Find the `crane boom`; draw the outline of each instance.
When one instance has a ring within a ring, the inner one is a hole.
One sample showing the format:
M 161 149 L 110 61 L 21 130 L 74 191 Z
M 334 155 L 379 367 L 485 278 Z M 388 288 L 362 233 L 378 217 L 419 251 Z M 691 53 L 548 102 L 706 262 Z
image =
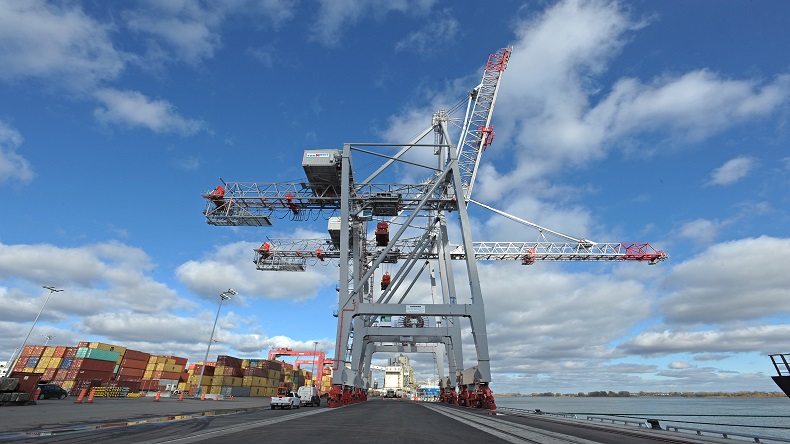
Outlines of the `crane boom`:
M 503 72 L 506 68 L 511 52 L 511 48 L 503 48 L 494 54 L 490 54 L 480 84 L 470 94 L 471 112 L 468 112 L 465 118 L 459 146 L 459 168 L 464 189 L 464 194 L 466 201 L 470 198 L 482 153 L 493 141 L 494 135 L 491 119 Z
M 648 243 L 629 243 L 621 242 L 584 244 L 576 242 L 472 242 L 475 260 L 496 261 L 521 261 L 523 265 L 530 265 L 538 261 L 629 261 L 646 262 L 652 265 L 666 260 L 669 256 L 663 251 L 657 250 Z M 340 258 L 340 252 L 332 248 L 330 239 L 271 239 L 254 251 L 254 261 L 260 271 L 305 271 L 308 260 L 316 262 Z M 408 259 L 418 245 L 412 238 L 397 242 L 385 261 L 390 263 Z M 466 260 L 466 253 L 462 245 L 450 248 L 450 259 L 455 260 Z M 430 260 L 439 258 L 435 250 L 423 250 L 414 259 L 423 260 Z M 367 248 L 367 261 L 371 262 L 380 253 L 374 245 Z

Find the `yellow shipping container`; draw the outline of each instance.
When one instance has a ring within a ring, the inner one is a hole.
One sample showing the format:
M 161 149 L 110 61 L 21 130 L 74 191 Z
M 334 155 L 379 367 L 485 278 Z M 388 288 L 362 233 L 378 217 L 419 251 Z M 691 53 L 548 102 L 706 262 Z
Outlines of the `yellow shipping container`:
M 268 377 L 271 379 L 275 379 L 279 380 L 282 372 L 270 369 L 268 371 Z
M 243 380 L 243 386 L 250 387 L 266 387 L 266 378 L 255 376 L 246 376 L 242 378 Z
M 241 368 L 249 368 L 250 363 L 250 359 L 242 359 L 242 363 Z
M 226 386 L 241 387 L 243 383 L 243 378 L 239 377 L 227 376 L 218 376 L 214 378 L 219 378 L 220 384 L 218 385 Z
M 143 379 L 152 379 L 153 373 L 153 371 L 149 371 L 147 370 L 144 372 Z
M 109 344 L 98 342 L 90 342 L 90 348 L 99 349 L 109 351 L 117 352 L 122 356 L 125 352 L 127 347 L 116 346 L 118 345 Z
M 163 369 L 163 371 L 168 372 L 174 372 L 179 373 L 183 372 L 184 368 L 182 365 L 172 364 L 164 364 Z
M 215 386 L 213 385 L 209 387 L 209 389 L 208 393 L 218 395 L 222 393 L 222 386 Z
M 250 396 L 253 397 L 261 397 L 266 396 L 265 393 L 266 388 L 264 387 L 251 387 L 250 392 Z
M 75 381 L 73 380 L 66 380 L 61 383 L 60 384 L 63 389 L 68 390 L 72 389 L 75 383 Z
M 224 365 L 216 365 L 215 367 L 214 374 L 217 375 L 224 375 L 224 370 L 226 366 Z
M 53 356 L 55 349 L 55 347 L 47 346 L 44 350 L 42 354 L 42 356 L 49 357 Z

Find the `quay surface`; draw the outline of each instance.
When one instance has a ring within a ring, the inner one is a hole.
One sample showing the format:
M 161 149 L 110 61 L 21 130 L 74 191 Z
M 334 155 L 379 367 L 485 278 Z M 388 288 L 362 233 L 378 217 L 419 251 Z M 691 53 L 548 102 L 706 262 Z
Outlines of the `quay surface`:
M 733 443 L 732 439 L 694 436 L 690 434 L 623 425 L 607 424 L 537 415 L 521 416 L 433 403 L 375 398 L 366 402 L 330 409 L 326 405 L 290 410 L 270 410 L 267 398 L 236 398 L 232 400 L 209 400 L 166 398 L 156 401 L 151 398 L 98 398 L 89 404 L 75 404 L 72 397 L 62 400 L 44 400 L 35 405 L 16 407 L 3 407 L 0 411 L 0 442 L 39 443 L 158 443 L 237 442 L 258 442 L 281 439 L 291 442 L 330 443 L 454 443 L 458 442 L 497 443 L 583 444 L 606 443 L 652 444 L 657 443 Z

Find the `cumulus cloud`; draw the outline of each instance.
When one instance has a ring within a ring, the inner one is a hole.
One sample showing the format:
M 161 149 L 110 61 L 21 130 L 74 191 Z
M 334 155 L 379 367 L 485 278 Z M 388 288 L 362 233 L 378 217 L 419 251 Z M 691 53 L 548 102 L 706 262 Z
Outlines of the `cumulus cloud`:
M 698 255 L 674 267 L 665 280 L 664 285 L 671 293 L 659 302 L 658 307 L 664 318 L 670 322 L 684 324 L 693 323 L 722 323 L 757 319 L 790 313 L 790 275 L 784 271 L 790 260 L 790 239 L 762 236 L 758 238 L 749 238 L 726 242 L 712 246 Z
M 122 91 L 104 88 L 95 92 L 95 98 L 105 106 L 94 109 L 94 116 L 103 123 L 113 123 L 133 127 L 143 127 L 159 133 L 177 132 L 186 135 L 193 134 L 205 128 L 205 123 L 197 119 L 187 119 L 178 114 L 174 105 L 165 100 L 154 100 L 139 92 L 133 91 Z
M 32 168 L 27 159 L 16 152 L 23 141 L 21 134 L 15 129 L 0 121 L 0 183 L 13 182 L 19 182 L 23 183 L 30 182 L 35 175 Z
M 114 47 L 111 37 L 114 27 L 99 22 L 85 14 L 79 5 L 71 2 L 63 3 L 54 3 L 41 0 L 33 0 L 22 2 L 0 2 L 0 41 L 4 42 L 0 50 L 0 80 L 11 81 L 29 78 L 42 79 L 47 85 L 54 84 L 72 89 L 82 90 L 89 89 L 102 82 L 115 79 L 122 71 L 129 56 Z
M 411 32 L 408 36 L 397 42 L 395 46 L 395 51 L 403 51 L 412 50 L 423 55 L 428 55 L 442 50 L 447 42 L 451 41 L 455 38 L 459 31 L 460 25 L 457 19 L 454 18 L 451 10 L 447 9 L 430 15 L 430 23 L 425 26 L 420 30 Z
M 747 176 L 754 166 L 755 162 L 752 158 L 745 156 L 741 156 L 730 160 L 720 167 L 716 169 L 711 173 L 711 177 L 707 184 L 712 185 L 726 186 L 734 183 Z
M 322 287 L 333 285 L 336 279 L 336 268 L 316 266 L 307 268 L 306 272 L 264 272 L 257 270 L 252 262 L 254 249 L 261 245 L 247 242 L 238 242 L 233 244 L 218 246 L 206 259 L 189 261 L 179 266 L 176 271 L 177 277 L 195 293 L 205 297 L 216 297 L 215 293 L 206 293 L 206 289 L 224 288 L 230 284 L 245 297 L 256 299 L 276 299 L 303 300 L 315 298 Z M 309 237 L 289 236 L 295 238 L 319 238 L 323 236 L 314 234 Z
M 715 239 L 722 227 L 726 226 L 730 222 L 723 222 L 716 220 L 711 220 L 699 218 L 685 223 L 679 228 L 678 233 L 679 236 L 693 240 L 696 244 L 708 244 Z
M 786 343 L 790 338 L 790 325 L 765 325 L 753 327 L 735 328 L 727 331 L 719 330 L 685 331 L 677 330 L 649 331 L 643 332 L 622 343 L 618 348 L 626 353 L 647 356 L 652 356 L 686 352 L 693 353 L 727 353 L 746 352 L 775 353 L 776 343 Z
M 52 283 L 65 290 L 52 305 L 65 313 L 86 315 L 105 308 L 143 313 L 151 313 L 183 307 L 185 302 L 177 297 L 173 290 L 149 277 L 153 265 L 147 255 L 140 250 L 117 242 L 109 242 L 71 248 L 63 248 L 48 244 L 22 245 L 0 245 L 0 279 L 8 280 L 13 279 L 34 284 L 43 282 Z M 32 319 L 41 306 L 39 301 L 33 301 L 29 295 L 13 303 L 15 310 L 2 312 L 7 316 L 12 316 L 16 319 Z
M 430 11 L 436 0 L 400 0 L 396 1 L 386 0 L 319 0 L 320 5 L 310 40 L 328 47 L 333 47 L 338 45 L 342 39 L 341 30 L 345 27 L 354 24 L 363 18 L 368 19 L 379 19 L 392 12 L 396 12 L 413 15 L 423 15 Z
M 164 52 L 168 59 L 194 64 L 213 57 L 215 53 L 222 46 L 221 30 L 226 21 L 234 18 L 253 17 L 261 24 L 265 21 L 270 26 L 275 28 L 294 17 L 295 0 L 277 0 L 247 1 L 243 0 L 231 2 L 164 2 L 148 1 L 142 2 L 139 8 L 126 10 L 123 15 L 126 27 L 134 32 L 153 37 L 148 43 L 151 47 L 148 56 Z

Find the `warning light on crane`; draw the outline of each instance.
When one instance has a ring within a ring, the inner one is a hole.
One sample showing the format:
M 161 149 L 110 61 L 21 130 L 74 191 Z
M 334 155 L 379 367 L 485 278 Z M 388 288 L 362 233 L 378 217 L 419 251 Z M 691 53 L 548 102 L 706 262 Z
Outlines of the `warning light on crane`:
M 378 247 L 386 247 L 389 243 L 389 231 L 387 222 L 382 221 L 377 224 L 376 232 L 375 230 L 376 243 Z
M 261 256 L 261 258 L 266 258 L 270 256 L 270 250 L 271 246 L 268 242 L 264 242 L 259 248 L 259 252 Z

